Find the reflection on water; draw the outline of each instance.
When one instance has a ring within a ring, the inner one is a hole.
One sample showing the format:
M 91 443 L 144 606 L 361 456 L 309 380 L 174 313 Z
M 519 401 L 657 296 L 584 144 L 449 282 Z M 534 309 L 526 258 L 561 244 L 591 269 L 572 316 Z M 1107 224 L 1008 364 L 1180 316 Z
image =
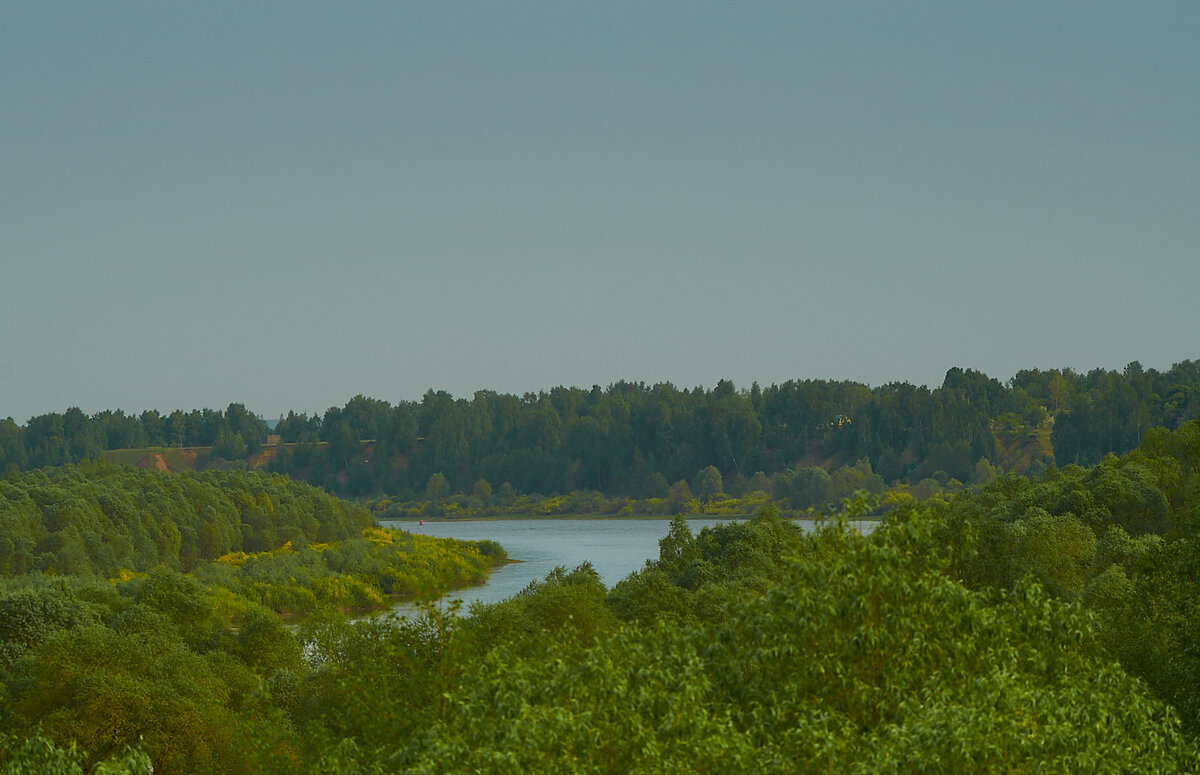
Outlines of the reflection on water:
M 467 520 L 427 521 L 423 524 L 406 521 L 382 521 L 383 526 L 434 536 L 471 540 L 494 540 L 504 547 L 510 559 L 522 561 L 494 569 L 486 585 L 453 591 L 448 597 L 462 599 L 464 611 L 475 600 L 487 603 L 503 600 L 521 591 L 532 581 L 541 580 L 558 565 L 569 570 L 587 561 L 596 569 L 605 585 L 611 587 L 627 575 L 643 567 L 646 561 L 658 557 L 658 541 L 668 533 L 670 520 L 616 519 L 512 519 L 508 520 Z M 730 519 L 689 519 L 688 523 L 694 535 L 704 528 Z M 812 529 L 813 522 L 797 521 L 805 530 Z M 407 605 L 395 609 L 402 614 L 412 610 Z

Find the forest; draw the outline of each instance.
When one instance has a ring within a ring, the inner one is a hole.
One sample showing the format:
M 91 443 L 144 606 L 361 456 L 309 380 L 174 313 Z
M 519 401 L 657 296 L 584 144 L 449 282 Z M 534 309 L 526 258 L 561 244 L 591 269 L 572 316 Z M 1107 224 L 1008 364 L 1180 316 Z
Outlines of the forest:
M 1122 372 L 1022 371 L 1006 384 L 969 370 L 952 369 L 938 389 L 810 381 L 740 391 L 727 381 L 710 390 L 624 383 L 511 397 L 483 391 L 466 401 L 439 392 L 396 405 L 359 396 L 321 416 L 288 413 L 272 429 L 237 403 L 222 411 L 54 414 L 0 424 L 0 762 L 3 772 L 105 773 L 698 772 L 1195 771 L 1200 768 L 1200 419 L 1200 364 L 1187 360 L 1162 373 L 1131 364 Z M 451 590 L 483 581 L 508 556 L 495 543 L 440 540 L 378 526 L 379 517 L 486 514 L 677 515 L 655 561 L 607 589 L 591 567 L 560 568 L 508 601 L 459 610 Z M 106 450 L 200 449 L 217 461 L 208 471 L 176 472 L 106 462 Z M 683 515 L 757 516 L 692 533 Z M 400 619 L 385 612 L 398 600 L 422 601 L 419 614 Z M 823 527 L 805 534 L 790 517 L 816 518 Z M 851 523 L 869 515 L 877 526 L 865 537 Z
M 1033 478 L 1007 473 L 984 485 L 929 499 L 900 498 L 865 537 L 849 523 L 877 505 L 862 491 L 818 529 L 806 533 L 767 504 L 754 519 L 693 531 L 676 517 L 655 559 L 608 590 L 591 567 L 559 568 L 512 599 L 463 611 L 430 603 L 414 618 L 348 619 L 346 600 L 320 598 L 291 626 L 278 614 L 290 609 L 247 596 L 275 558 L 355 541 L 382 548 L 408 545 L 405 533 L 370 527 L 364 511 L 298 483 L 262 473 L 175 474 L 89 464 L 7 476 L 0 484 L 5 518 L 32 531 L 36 543 L 13 544 L 0 593 L 0 765 L 11 771 L 144 773 L 267 772 L 379 773 L 504 772 L 1192 772 L 1200 766 L 1200 611 L 1200 421 L 1147 430 L 1137 448 L 1089 466 L 1050 466 Z M 238 514 L 231 536 L 197 540 L 194 560 L 184 560 L 185 527 L 200 504 L 200 514 Z M 91 531 L 131 547 L 113 557 L 57 535 Z M 335 526 L 294 521 L 288 498 L 311 498 Z M 163 492 L 180 527 L 178 547 L 147 506 Z M 444 546 L 439 551 L 484 563 L 504 557 L 498 547 Z M 240 581 L 234 571 L 266 559 L 262 572 Z M 351 576 L 366 578 L 369 552 Z
M 671 487 L 681 481 L 693 486 L 698 474 L 711 466 L 721 475 L 720 491 L 735 496 L 760 490 L 799 509 L 844 498 L 847 488 L 810 481 L 843 468 L 852 479 L 865 470 L 889 484 L 979 484 L 999 472 L 1035 474 L 1050 465 L 1095 465 L 1107 454 L 1132 451 L 1150 427 L 1173 428 L 1200 415 L 1200 362 L 1185 360 L 1162 372 L 1133 362 L 1122 370 L 1023 369 L 1005 383 L 974 370 L 952 367 L 936 389 L 895 382 L 874 388 L 850 381 L 805 380 L 743 390 L 724 380 L 711 389 L 624 382 L 588 389 L 560 387 L 519 396 L 480 390 L 468 399 L 430 390 L 420 401 L 390 402 L 359 396 L 319 414 L 288 412 L 273 426 L 279 442 L 265 450 L 268 424 L 236 402 L 221 410 L 126 413 L 106 410 L 89 416 L 77 408 L 31 418 L 23 425 L 0 419 L 0 469 L 28 470 L 97 458 L 106 450 L 153 448 L 210 448 L 213 461 L 226 467 L 263 467 L 347 497 L 415 501 L 432 495 L 498 500 L 500 512 L 519 495 L 554 496 L 583 491 L 639 500 L 672 498 Z

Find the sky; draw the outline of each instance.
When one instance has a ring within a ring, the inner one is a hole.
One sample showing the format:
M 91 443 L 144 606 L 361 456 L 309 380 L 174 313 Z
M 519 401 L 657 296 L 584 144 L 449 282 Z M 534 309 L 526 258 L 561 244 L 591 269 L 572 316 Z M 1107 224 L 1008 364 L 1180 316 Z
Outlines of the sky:
M 0 8 L 0 414 L 21 423 L 44 412 L 219 408 L 236 401 L 269 420 L 289 411 L 318 413 L 360 394 L 397 403 L 439 389 L 467 399 L 478 389 L 511 393 L 630 380 L 686 387 L 828 379 L 939 385 L 949 367 L 975 368 L 1004 381 L 1024 368 L 1120 369 L 1133 360 L 1158 370 L 1200 355 L 1200 3 L 1190 2 L 477 2 L 6 2 Z

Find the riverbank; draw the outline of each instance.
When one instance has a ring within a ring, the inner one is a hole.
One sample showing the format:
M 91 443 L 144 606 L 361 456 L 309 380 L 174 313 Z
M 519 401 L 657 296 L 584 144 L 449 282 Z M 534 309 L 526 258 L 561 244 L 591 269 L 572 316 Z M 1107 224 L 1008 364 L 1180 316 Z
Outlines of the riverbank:
M 557 514 L 552 515 L 523 513 L 495 515 L 450 517 L 395 517 L 381 518 L 378 522 L 399 525 L 505 521 L 509 520 L 554 521 L 559 520 L 632 522 L 643 521 L 669 521 L 672 517 L 644 514 L 629 515 Z M 752 513 L 715 516 L 710 513 L 680 514 L 688 521 L 697 520 L 735 521 L 753 519 L 756 515 Z M 835 521 L 836 516 L 820 517 L 785 517 L 797 521 L 818 523 Z M 866 521 L 879 522 L 885 517 L 882 513 L 852 518 L 854 522 Z
M 381 519 L 380 522 L 403 524 L 482 522 L 490 522 L 512 520 L 545 521 L 554 521 L 558 520 L 635 522 L 640 521 L 663 521 L 663 516 L 643 514 L 633 515 L 557 514 L 546 515 L 540 514 L 522 513 L 479 516 L 441 517 L 405 517 Z M 710 520 L 715 518 L 711 515 L 699 514 L 680 515 L 689 520 L 698 519 Z M 754 518 L 752 514 L 738 514 L 729 516 L 724 521 Z
M 606 586 L 611 587 L 659 556 L 659 541 L 668 534 L 672 520 L 663 518 L 626 517 L 610 518 L 571 518 L 538 516 L 530 518 L 428 519 L 423 521 L 387 520 L 380 524 L 424 535 L 468 541 L 492 541 L 503 546 L 509 559 L 524 561 L 519 564 L 507 564 L 492 569 L 482 585 L 447 593 L 450 597 L 462 599 L 465 607 L 473 602 L 497 602 L 519 593 L 531 583 L 543 580 L 548 573 L 559 567 L 569 570 L 589 562 Z M 693 533 L 724 523 L 748 520 L 695 516 L 687 520 Z M 822 523 L 816 520 L 794 520 L 806 533 L 818 529 Z M 877 523 L 869 520 L 855 520 L 850 523 L 863 532 L 871 532 Z

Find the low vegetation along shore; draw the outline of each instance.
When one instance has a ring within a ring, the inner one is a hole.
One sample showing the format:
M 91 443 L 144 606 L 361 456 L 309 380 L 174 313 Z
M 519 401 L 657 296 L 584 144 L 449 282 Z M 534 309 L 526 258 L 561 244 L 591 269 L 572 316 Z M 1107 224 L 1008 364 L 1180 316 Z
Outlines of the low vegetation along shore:
M 296 755 L 259 734 L 281 716 L 280 699 L 298 688 L 309 667 L 301 647 L 307 637 L 282 625 L 285 618 L 311 622 L 339 621 L 342 616 L 386 609 L 398 600 L 433 599 L 450 589 L 483 582 L 490 568 L 506 559 L 499 545 L 439 539 L 379 528 L 364 509 L 282 476 L 246 472 L 174 474 L 93 462 L 4 477 L 0 484 L 0 665 L 7 700 L 0 712 L 0 758 L 12 772 L 79 771 L 80 763 L 109 757 L 140 773 L 147 753 L 160 773 L 229 771 L 229 763 L 244 756 L 243 772 L 288 768 Z

